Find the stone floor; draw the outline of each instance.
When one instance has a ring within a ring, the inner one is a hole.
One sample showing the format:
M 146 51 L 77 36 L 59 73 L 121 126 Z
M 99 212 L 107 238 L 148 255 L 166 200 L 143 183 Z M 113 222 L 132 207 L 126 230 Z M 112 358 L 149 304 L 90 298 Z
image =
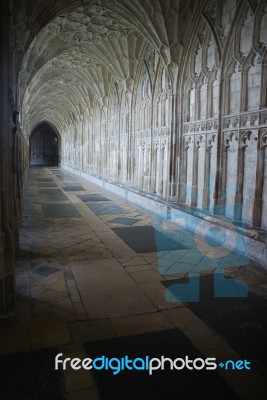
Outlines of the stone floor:
M 28 183 L 25 198 L 16 275 L 17 307 L 15 314 L 0 320 L 0 349 L 2 370 L 1 387 L 6 387 L 0 399 L 67 399 L 71 400 L 121 398 L 116 392 L 112 393 L 112 382 L 104 383 L 93 374 L 83 370 L 73 371 L 68 369 L 55 375 L 53 360 L 54 355 L 61 351 L 65 357 L 89 357 L 88 348 L 94 350 L 94 343 L 101 343 L 102 348 L 113 339 L 114 352 L 127 337 L 128 345 L 134 348 L 137 337 L 140 344 L 158 341 L 156 334 L 164 332 L 172 343 L 174 331 L 185 339 L 184 346 L 190 346 L 204 357 L 216 357 L 218 361 L 245 359 L 251 360 L 252 369 L 248 371 L 228 371 L 223 368 L 217 368 L 218 381 L 222 381 L 233 392 L 232 399 L 265 399 L 267 395 L 267 365 L 262 355 L 267 348 L 255 348 L 264 345 L 267 331 L 267 272 L 252 262 L 239 266 L 238 255 L 232 254 L 227 263 L 215 256 L 217 248 L 209 256 L 193 252 L 190 244 L 193 240 L 192 234 L 171 226 L 150 213 L 59 168 L 48 168 L 34 167 L 29 170 Z M 223 271 L 228 281 L 238 279 L 246 284 L 249 291 L 246 299 L 238 301 L 221 298 L 214 303 L 212 296 L 207 297 L 217 273 Z M 170 387 L 167 395 L 140 393 L 132 398 L 141 399 L 194 399 L 198 397 L 194 391 L 194 379 L 179 393 Z M 195 279 L 194 289 L 201 284 L 199 299 L 177 299 L 177 293 L 167 289 L 183 283 L 189 283 L 188 278 Z M 38 372 L 35 379 L 30 378 L 33 372 L 29 369 L 22 374 L 24 359 Z M 222 398 L 207 390 L 206 399 Z M 102 386 L 111 385 L 111 396 L 104 393 Z M 172 344 L 181 355 L 185 349 L 179 349 L 179 339 Z M 28 391 L 22 393 L 20 387 L 26 380 Z M 164 227 L 159 233 L 159 223 Z M 49 384 L 51 389 L 41 389 Z M 175 263 L 178 256 L 180 261 Z

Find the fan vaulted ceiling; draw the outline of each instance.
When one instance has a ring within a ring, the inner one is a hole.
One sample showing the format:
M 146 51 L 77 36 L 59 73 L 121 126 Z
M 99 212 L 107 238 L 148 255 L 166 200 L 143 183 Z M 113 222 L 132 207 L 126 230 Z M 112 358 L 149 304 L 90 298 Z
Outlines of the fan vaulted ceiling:
M 125 90 L 132 90 L 138 66 L 142 63 L 149 49 L 154 48 L 167 63 L 177 62 L 177 36 L 176 32 L 178 13 L 177 8 L 178 1 L 114 1 L 104 0 L 100 1 L 85 1 L 74 10 L 58 15 L 43 27 L 36 35 L 23 57 L 19 74 L 20 88 L 19 101 L 21 108 L 23 129 L 28 135 L 37 124 L 43 121 L 49 121 L 61 132 L 67 126 L 80 118 L 84 112 L 90 113 L 95 104 L 107 105 L 111 87 L 114 83 Z

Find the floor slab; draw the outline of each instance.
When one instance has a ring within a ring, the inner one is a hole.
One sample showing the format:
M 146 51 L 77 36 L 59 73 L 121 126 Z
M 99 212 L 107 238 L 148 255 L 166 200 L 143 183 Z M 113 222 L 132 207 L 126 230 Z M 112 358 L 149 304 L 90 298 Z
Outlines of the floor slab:
M 118 316 L 132 315 L 142 313 L 156 311 L 156 309 L 141 290 L 133 281 L 120 265 L 116 259 L 103 259 L 98 261 L 84 263 L 80 262 L 70 262 L 70 266 L 79 291 L 81 295 L 84 306 L 89 318 L 93 319 L 108 318 Z M 86 274 L 87 269 L 91 274 Z
M 155 229 L 151 226 L 141 226 L 139 227 L 126 227 L 112 228 L 115 233 L 128 245 L 134 250 L 138 253 L 148 253 L 162 251 L 186 249 L 187 247 L 160 232 Z

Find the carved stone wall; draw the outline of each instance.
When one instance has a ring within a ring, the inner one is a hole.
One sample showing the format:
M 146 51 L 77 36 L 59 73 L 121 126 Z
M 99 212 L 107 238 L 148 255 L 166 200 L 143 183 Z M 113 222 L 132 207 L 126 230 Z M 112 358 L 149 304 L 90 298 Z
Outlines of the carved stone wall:
M 265 1 L 241 2 L 230 1 L 218 1 L 181 3 L 176 15 L 184 14 L 192 22 L 179 33 L 180 21 L 176 20 L 179 47 L 178 58 L 164 57 L 167 46 L 158 45 L 163 40 L 160 35 L 155 42 L 144 36 L 139 25 L 126 24 L 128 31 L 104 32 L 94 38 L 94 44 L 108 60 L 114 60 L 108 72 L 98 56 L 98 61 L 101 65 L 94 66 L 94 72 L 90 71 L 89 83 L 97 84 L 97 91 L 83 112 L 74 113 L 72 122 L 62 127 L 64 152 L 62 163 L 101 177 L 137 187 L 142 190 L 160 195 L 212 213 L 219 213 L 253 226 L 266 228 L 267 191 L 265 182 L 266 170 L 264 165 L 265 141 L 261 139 L 266 130 L 266 50 L 267 10 Z M 167 6 L 159 11 L 164 15 L 170 11 Z M 103 1 L 103 16 L 107 12 Z M 163 19 L 161 29 L 165 28 Z M 70 14 L 66 19 L 73 19 Z
M 192 31 L 185 61 L 188 67 L 181 76 L 180 84 L 185 100 L 182 105 L 182 115 L 181 132 L 183 136 L 184 153 L 183 160 L 185 174 L 180 174 L 180 189 L 179 198 L 189 205 L 207 209 L 213 213 L 214 208 L 229 217 L 257 227 L 267 228 L 265 213 L 267 197 L 267 188 L 263 183 L 266 172 L 264 165 L 264 142 L 261 138 L 266 129 L 266 48 L 267 44 L 266 39 L 267 26 L 266 21 L 266 2 L 237 2 L 230 1 L 212 2 L 203 10 L 196 27 Z
M 39 31 L 22 60 L 20 71 L 20 100 L 23 129 L 28 135 L 40 120 L 49 120 L 62 135 L 62 163 L 95 175 L 144 190 L 213 213 L 219 213 L 254 226 L 266 228 L 266 196 L 264 159 L 266 118 L 267 114 L 266 101 L 267 86 L 266 82 L 267 8 L 265 1 L 243 1 L 229 0 L 153 2 L 129 1 L 112 2 L 104 0 L 99 2 L 87 1 L 78 7 L 55 18 Z

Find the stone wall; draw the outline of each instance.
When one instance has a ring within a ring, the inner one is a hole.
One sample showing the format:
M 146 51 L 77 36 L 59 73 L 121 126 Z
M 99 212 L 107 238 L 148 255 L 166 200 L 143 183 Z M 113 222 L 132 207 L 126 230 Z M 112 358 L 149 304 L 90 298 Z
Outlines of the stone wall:
M 95 100 L 89 112 L 79 116 L 79 121 L 67 127 L 62 135 L 63 164 L 103 178 L 115 181 L 166 197 L 170 197 L 175 201 L 213 213 L 218 213 L 253 226 L 267 228 L 267 196 L 266 179 L 267 107 L 266 82 L 267 10 L 265 2 L 240 2 L 237 6 L 234 0 L 200 2 L 193 15 L 190 26 L 184 31 L 182 54 L 179 65 L 167 64 L 154 48 L 149 47 L 137 66 L 132 87 L 126 89 L 114 80 L 110 82 L 109 94 L 104 105 Z
M 1 56 L 0 79 L 0 184 L 0 292 L 0 315 L 10 312 L 15 307 L 15 253 L 19 246 L 18 234 L 21 212 L 21 202 L 24 184 L 24 176 L 28 161 L 28 147 L 25 139 L 18 127 L 18 113 L 16 109 L 15 94 L 13 88 L 14 77 L 12 71 L 12 58 L 13 42 L 10 27 L 11 17 L 11 9 L 8 1 L 2 1 L 1 6 L 0 29 L 0 52 Z

